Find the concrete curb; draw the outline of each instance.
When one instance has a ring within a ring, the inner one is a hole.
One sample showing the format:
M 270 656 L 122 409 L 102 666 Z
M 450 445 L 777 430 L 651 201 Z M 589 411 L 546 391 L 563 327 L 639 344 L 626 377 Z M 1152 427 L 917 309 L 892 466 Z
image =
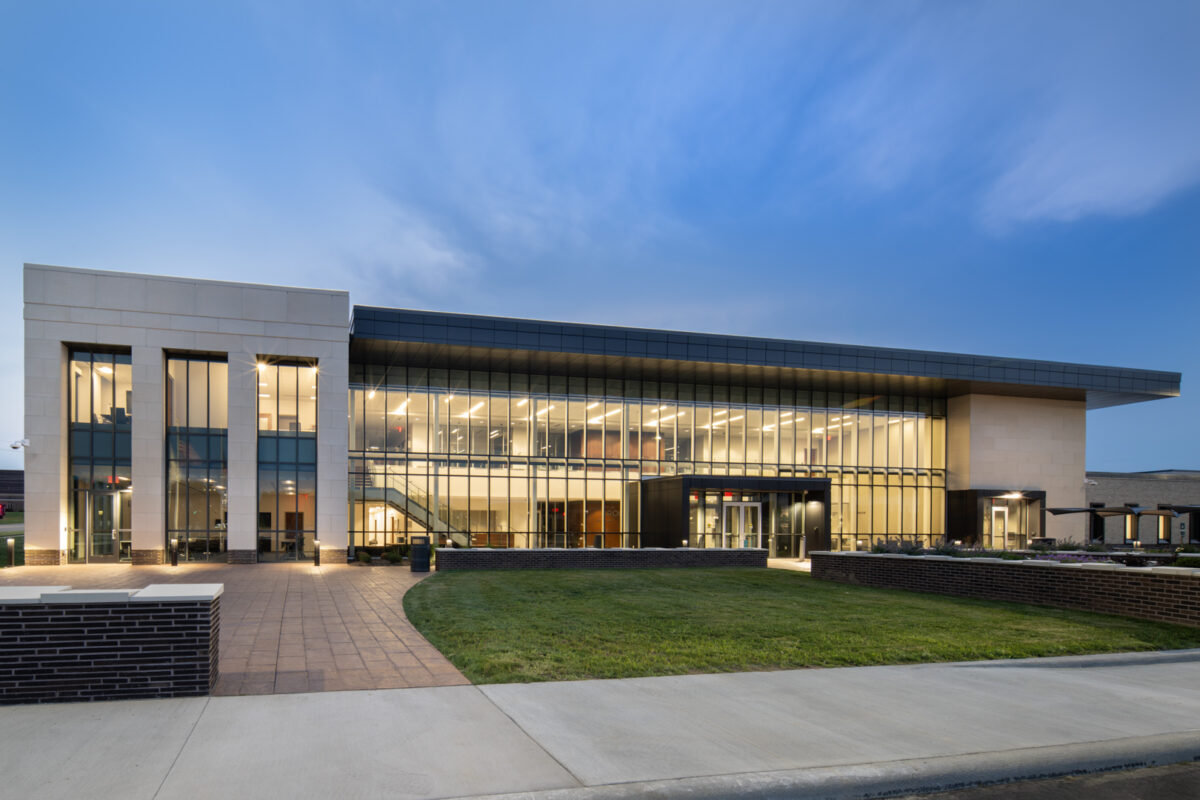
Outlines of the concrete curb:
M 1022 780 L 1053 778 L 1200 760 L 1200 730 L 1188 732 L 1024 749 L 876 763 L 641 782 L 532 792 L 475 796 L 476 800 L 632 800 L 636 798 L 681 798 L 692 800 L 794 798 L 802 800 L 854 800 L 943 791 Z

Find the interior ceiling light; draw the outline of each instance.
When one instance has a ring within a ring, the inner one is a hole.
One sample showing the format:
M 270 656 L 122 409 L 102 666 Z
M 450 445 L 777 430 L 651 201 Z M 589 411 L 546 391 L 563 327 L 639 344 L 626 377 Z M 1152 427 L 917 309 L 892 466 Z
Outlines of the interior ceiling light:
M 405 399 L 402 404 L 390 413 L 394 415 L 402 415 L 405 411 L 411 399 Z
M 528 398 L 522 398 L 516 405 L 517 407 L 521 407 L 525 406 L 528 402 Z
M 714 416 L 718 416 L 723 415 L 728 413 L 728 409 L 721 409 L 714 412 Z
M 730 418 L 731 423 L 733 421 L 743 420 L 744 416 L 744 415 L 740 415 Z
M 540 416 L 554 409 L 556 407 L 553 405 L 551 405 L 538 411 L 536 415 Z
M 111 375 L 113 372 L 113 368 L 105 365 L 102 365 L 97 368 L 100 373 L 107 375 Z
M 261 371 L 265 371 L 266 367 L 265 363 L 260 362 L 256 364 L 258 371 L 263 372 Z
M 597 401 L 594 401 L 587 405 L 585 410 L 590 410 L 601 404 Z

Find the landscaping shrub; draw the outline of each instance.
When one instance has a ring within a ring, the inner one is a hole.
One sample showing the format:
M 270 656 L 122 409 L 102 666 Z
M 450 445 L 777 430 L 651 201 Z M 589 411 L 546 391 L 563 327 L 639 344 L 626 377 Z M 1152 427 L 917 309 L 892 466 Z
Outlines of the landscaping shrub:
M 1193 568 L 1200 568 L 1200 557 L 1190 556 L 1184 556 L 1176 559 L 1173 566 Z
M 948 542 L 943 542 L 934 548 L 933 553 L 939 555 L 957 557 L 963 557 L 966 555 L 958 546 Z
M 1107 546 L 1101 543 L 1093 543 L 1088 545 L 1083 549 L 1087 552 L 1107 552 L 1108 550 Z
M 1054 550 L 1054 546 L 1047 543 L 1038 542 L 1030 545 L 1029 549 L 1036 552 L 1048 552 Z
M 1058 544 L 1056 549 L 1059 551 L 1079 551 L 1083 549 L 1083 545 L 1072 541 L 1069 541 Z
M 398 547 L 385 550 L 382 555 L 383 559 L 394 565 L 402 563 L 403 556 Z
M 1177 552 L 1182 553 L 1200 553 L 1200 545 L 1190 544 L 1185 544 L 1177 549 Z
M 372 560 L 371 554 L 365 550 L 357 550 L 356 553 L 356 559 L 361 563 L 370 564 Z

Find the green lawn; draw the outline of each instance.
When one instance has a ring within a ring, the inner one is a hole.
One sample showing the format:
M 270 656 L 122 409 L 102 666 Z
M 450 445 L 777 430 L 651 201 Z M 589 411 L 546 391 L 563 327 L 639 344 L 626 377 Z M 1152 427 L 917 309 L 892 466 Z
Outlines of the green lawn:
M 474 683 L 521 682 L 775 669 L 1006 658 L 1200 647 L 1200 630 L 1089 613 L 860 587 L 814 580 L 807 574 L 784 570 L 724 568 L 716 569 L 476 571 L 434 574 L 404 596 L 404 610 L 415 626 Z
M 23 524 L 23 512 L 17 511 L 8 511 L 0 521 L 0 525 Z

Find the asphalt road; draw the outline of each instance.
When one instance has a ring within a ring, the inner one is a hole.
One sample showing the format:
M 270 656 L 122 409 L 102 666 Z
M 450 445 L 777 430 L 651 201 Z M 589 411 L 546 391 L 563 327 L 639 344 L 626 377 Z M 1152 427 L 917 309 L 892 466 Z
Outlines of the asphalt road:
M 903 800 L 1193 800 L 1200 797 L 1200 764 L 1188 763 L 1066 778 L 1020 782 L 965 790 L 922 795 L 911 795 Z

